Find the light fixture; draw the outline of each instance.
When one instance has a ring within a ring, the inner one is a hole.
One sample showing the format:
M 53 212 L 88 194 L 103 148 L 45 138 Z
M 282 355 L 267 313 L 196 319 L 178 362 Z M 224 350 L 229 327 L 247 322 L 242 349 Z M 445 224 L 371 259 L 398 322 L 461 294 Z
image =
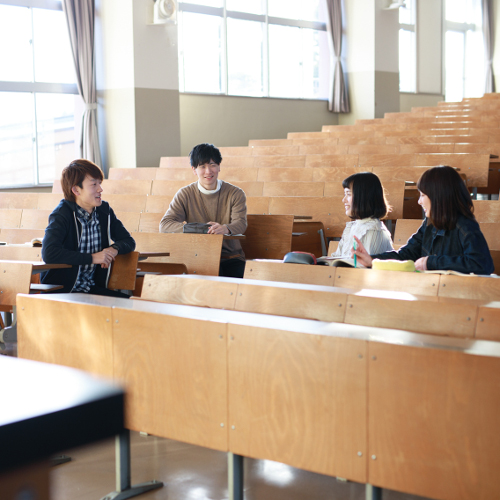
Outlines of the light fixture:
M 159 24 L 176 23 L 176 12 L 177 8 L 175 0 L 154 0 L 154 24 Z

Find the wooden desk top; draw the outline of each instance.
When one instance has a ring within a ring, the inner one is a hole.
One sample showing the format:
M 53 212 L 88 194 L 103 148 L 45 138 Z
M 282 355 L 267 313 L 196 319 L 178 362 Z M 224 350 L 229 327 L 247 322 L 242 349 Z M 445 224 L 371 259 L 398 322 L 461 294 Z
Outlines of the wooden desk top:
M 79 371 L 64 367 L 4 356 L 0 356 L 0 380 L 4 381 L 0 418 L 0 441 L 2 445 L 0 456 L 0 472 L 38 461 L 58 452 L 116 435 L 123 430 L 124 402 L 124 392 L 116 386 Z
M 223 235 L 223 239 L 226 240 L 242 240 L 246 239 L 246 236 L 242 234 L 229 234 L 227 235 Z
M 170 256 L 170 252 L 140 252 L 138 260 L 141 261 L 145 260 L 150 257 L 168 257 Z

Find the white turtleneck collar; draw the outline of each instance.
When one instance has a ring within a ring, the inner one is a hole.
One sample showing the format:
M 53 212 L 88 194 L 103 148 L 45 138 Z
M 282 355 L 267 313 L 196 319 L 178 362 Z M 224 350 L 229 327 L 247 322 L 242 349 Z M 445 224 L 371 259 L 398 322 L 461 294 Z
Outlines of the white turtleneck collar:
M 213 190 L 208 190 L 203 187 L 198 180 L 198 189 L 199 189 L 201 193 L 206 194 L 208 195 L 217 193 L 220 189 L 222 184 L 222 180 L 218 179 L 217 182 L 217 188 Z

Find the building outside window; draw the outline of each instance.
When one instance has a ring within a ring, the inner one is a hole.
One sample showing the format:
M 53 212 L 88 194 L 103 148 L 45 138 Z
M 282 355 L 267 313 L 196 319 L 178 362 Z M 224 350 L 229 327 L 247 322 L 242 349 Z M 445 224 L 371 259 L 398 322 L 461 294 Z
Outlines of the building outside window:
M 400 92 L 417 92 L 416 77 L 416 9 L 416 0 L 406 0 L 406 8 L 399 8 L 399 60 Z
M 27 187 L 51 184 L 57 172 L 74 157 L 75 148 L 74 129 L 75 95 L 78 95 L 66 22 L 60 0 L 0 0 L 0 187 Z
M 179 82 L 181 92 L 191 92 L 242 96 L 326 99 L 328 91 L 329 52 L 326 30 L 326 11 L 322 0 L 210 0 L 193 0 L 179 2 Z

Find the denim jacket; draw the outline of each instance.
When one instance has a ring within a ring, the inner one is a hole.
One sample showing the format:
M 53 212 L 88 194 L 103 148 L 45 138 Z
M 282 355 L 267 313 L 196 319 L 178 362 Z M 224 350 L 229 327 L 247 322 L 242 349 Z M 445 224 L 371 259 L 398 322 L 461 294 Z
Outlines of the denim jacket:
M 476 221 L 467 218 L 463 215 L 459 215 L 456 227 L 452 230 L 438 230 L 425 219 L 417 232 L 408 240 L 407 244 L 403 246 L 397 251 L 388 252 L 370 256 L 374 258 L 381 259 L 411 260 L 415 261 L 420 258 L 428 256 L 427 263 L 427 270 L 452 270 L 467 274 L 472 273 L 486 275 L 493 273 L 494 267 L 487 243 Z

